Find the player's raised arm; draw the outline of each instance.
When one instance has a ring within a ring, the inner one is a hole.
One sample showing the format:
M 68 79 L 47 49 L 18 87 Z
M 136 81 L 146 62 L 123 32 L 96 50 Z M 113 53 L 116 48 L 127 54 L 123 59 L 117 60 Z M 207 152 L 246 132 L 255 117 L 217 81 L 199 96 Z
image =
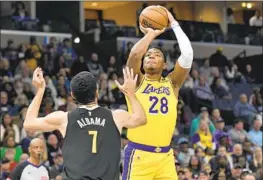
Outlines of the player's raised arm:
M 193 51 L 190 40 L 188 38 L 186 34 L 184 33 L 179 24 L 174 18 L 171 13 L 167 10 L 169 20 L 171 27 L 175 34 L 176 35 L 179 46 L 181 53 L 181 54 L 176 63 L 174 69 L 169 75 L 170 78 L 173 84 L 176 88 L 180 88 L 187 77 L 191 68 L 193 60 Z
M 65 121 L 67 117 L 67 113 L 60 111 L 54 112 L 44 117 L 38 118 L 38 115 L 41 103 L 45 90 L 46 85 L 43 76 L 42 69 L 38 68 L 34 71 L 33 78 L 33 84 L 37 90 L 34 98 L 28 108 L 25 119 L 24 123 L 24 127 L 26 130 L 43 131 L 51 131 L 59 129 L 61 126 Z
M 148 49 L 152 41 L 159 35 L 165 31 L 165 29 L 161 30 L 154 30 L 150 28 L 145 28 L 141 26 L 140 25 L 140 30 L 146 35 L 136 43 L 131 50 L 131 51 L 128 58 L 127 63 L 126 65 L 130 68 L 133 68 L 135 74 L 138 74 L 137 86 L 139 84 L 142 79 L 142 74 L 140 70 L 142 62 L 142 57 L 144 56 Z
M 138 75 L 136 74 L 134 78 L 134 74 L 133 70 L 127 67 L 123 70 L 124 78 L 124 83 L 125 84 L 121 85 L 116 81 L 116 83 L 119 89 L 125 94 L 129 101 L 131 105 L 132 110 L 132 114 L 128 113 L 127 111 L 121 110 L 117 110 L 113 111 L 113 116 L 116 124 L 120 130 L 124 127 L 129 128 L 134 128 L 139 126 L 144 125 L 147 123 L 146 115 L 143 108 L 141 104 L 138 100 L 135 94 L 136 86 Z

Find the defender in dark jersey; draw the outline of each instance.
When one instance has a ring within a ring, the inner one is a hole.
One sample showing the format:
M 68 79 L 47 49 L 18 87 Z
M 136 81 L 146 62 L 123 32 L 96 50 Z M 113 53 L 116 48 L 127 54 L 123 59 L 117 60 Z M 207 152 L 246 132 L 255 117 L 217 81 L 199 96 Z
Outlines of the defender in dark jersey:
M 124 84 L 120 85 L 117 81 L 116 83 L 120 90 L 128 97 L 134 112 L 131 114 L 123 110 L 119 110 L 111 111 L 105 108 L 97 106 L 98 93 L 96 80 L 92 74 L 88 72 L 81 72 L 74 77 L 71 82 L 71 96 L 80 104 L 78 108 L 70 112 L 57 111 L 50 114 L 45 117 L 38 118 L 39 109 L 45 89 L 45 82 L 41 68 L 37 68 L 33 75 L 33 84 L 37 89 L 36 94 L 28 109 L 23 127 L 27 130 L 48 131 L 59 130 L 64 137 L 64 142 L 62 150 L 64 159 L 64 166 L 63 179 L 72 180 L 117 180 L 119 176 L 120 146 L 120 133 L 123 127 L 130 128 L 134 128 L 146 124 L 146 117 L 144 111 L 135 94 L 137 75 L 134 78 L 133 70 L 128 68 L 123 70 L 124 78 Z

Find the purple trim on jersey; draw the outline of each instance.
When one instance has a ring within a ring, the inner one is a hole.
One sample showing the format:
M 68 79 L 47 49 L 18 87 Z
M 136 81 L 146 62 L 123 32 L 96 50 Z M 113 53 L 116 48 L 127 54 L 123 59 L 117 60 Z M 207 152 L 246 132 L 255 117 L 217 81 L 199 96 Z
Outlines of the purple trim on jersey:
M 135 149 L 131 147 L 128 146 L 130 145 L 127 145 L 124 151 L 124 162 L 123 169 L 122 180 L 129 180 L 130 178 L 130 173 L 132 165 L 133 157 L 136 149 Z
M 37 168 L 41 167 L 42 165 L 43 167 L 43 163 L 39 164 L 41 165 L 36 165 L 32 164 L 27 158 L 26 162 L 31 165 Z
M 136 149 L 149 152 L 158 153 L 165 153 L 169 152 L 171 148 L 170 146 L 163 147 L 147 146 L 149 145 L 140 144 L 132 142 L 130 142 L 129 141 L 128 146 L 133 148 Z

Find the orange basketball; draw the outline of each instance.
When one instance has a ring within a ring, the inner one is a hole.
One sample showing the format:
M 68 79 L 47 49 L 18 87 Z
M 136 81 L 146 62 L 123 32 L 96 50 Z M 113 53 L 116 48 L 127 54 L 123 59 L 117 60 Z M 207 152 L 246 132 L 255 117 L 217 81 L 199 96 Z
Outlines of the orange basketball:
M 139 18 L 140 24 L 144 27 L 149 27 L 153 29 L 162 29 L 167 27 L 168 23 L 168 16 L 166 10 L 161 6 L 148 6 L 148 7 L 144 9 L 141 13 Z

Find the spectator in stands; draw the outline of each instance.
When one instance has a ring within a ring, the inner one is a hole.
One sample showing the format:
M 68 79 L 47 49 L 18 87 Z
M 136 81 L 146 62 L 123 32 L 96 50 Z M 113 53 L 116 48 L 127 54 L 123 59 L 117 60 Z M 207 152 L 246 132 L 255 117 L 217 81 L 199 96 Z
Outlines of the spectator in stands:
M 243 147 L 243 153 L 245 157 L 246 155 L 246 159 L 249 164 L 251 163 L 253 157 L 253 153 L 252 142 L 251 144 L 250 140 L 245 140 L 242 145 Z
M 246 65 L 246 70 L 244 74 L 244 76 L 246 80 L 247 83 L 251 83 L 255 82 L 255 78 L 253 74 L 251 65 L 249 64 Z
M 260 147 L 256 147 L 253 154 L 253 158 L 251 164 L 250 162 L 249 169 L 250 169 L 254 172 L 256 173 L 256 177 L 259 178 L 261 177 L 262 179 L 261 172 L 263 166 L 262 161 L 263 163 L 262 158 L 262 148 Z
M 232 8 L 227 8 L 227 24 L 235 24 L 235 20 L 233 15 L 233 11 Z
M 230 174 L 230 161 L 231 161 L 230 157 L 227 156 L 225 146 L 224 148 L 223 146 L 218 149 L 218 154 L 210 160 L 209 165 L 210 163 L 212 171 L 217 172 L 221 169 L 224 168 L 227 174 Z
M 15 140 L 16 143 L 20 143 L 20 132 L 19 127 L 15 124 L 13 122 L 12 118 L 9 113 L 4 113 L 2 116 L 1 124 L 0 128 L 1 132 L 1 141 L 5 140 L 4 139 L 4 135 L 7 128 L 10 128 L 14 130 L 14 134 Z
M 17 16 L 23 19 L 24 17 L 28 17 L 29 15 L 25 8 L 25 6 L 23 2 L 16 2 L 15 9 L 15 13 L 14 11 L 13 16 Z
M 192 170 L 190 167 L 186 167 L 188 168 L 183 168 L 184 176 L 184 180 L 187 179 L 188 180 L 192 180 L 193 178 L 192 179 L 193 175 Z
M 213 121 L 215 124 L 216 129 L 213 134 L 215 138 L 216 142 L 216 147 L 218 148 L 219 146 L 220 138 L 224 137 L 222 136 L 226 136 L 226 137 L 229 142 L 231 142 L 230 138 L 226 132 L 225 127 L 225 123 L 223 119 L 221 118 L 218 119 Z
M 8 80 L 7 82 L 3 82 L 3 87 L 2 85 L 3 92 L 4 90 L 7 94 L 8 98 L 8 102 L 9 104 L 13 104 L 15 99 L 17 95 L 16 90 L 15 92 L 14 84 Z M 14 109 L 13 107 L 12 109 Z
M 21 145 L 23 152 L 28 154 L 29 153 L 28 150 L 31 140 L 34 138 L 35 132 L 33 131 L 26 131 L 27 136 L 21 140 Z
M 232 151 L 232 143 L 231 139 L 227 133 L 222 133 L 224 134 L 221 134 L 220 138 L 219 136 L 219 140 L 218 142 L 219 146 L 224 146 L 226 148 L 227 152 L 231 153 Z
M 227 82 L 242 82 L 243 78 L 242 80 L 242 76 L 241 74 L 238 70 L 238 68 L 236 64 L 234 64 L 233 60 L 230 60 L 227 66 L 225 66 L 224 73 L 224 78 L 225 78 Z
M 178 141 L 179 149 L 180 151 L 177 158 L 179 162 L 181 167 L 187 167 L 189 165 L 191 156 L 193 156 L 195 153 L 193 149 L 188 147 L 189 146 L 188 142 L 189 143 L 188 139 L 184 137 L 181 137 Z
M 198 146 L 204 149 L 210 148 L 215 151 L 216 145 L 215 139 L 212 133 L 210 132 L 209 127 L 209 121 L 206 119 L 201 119 L 199 126 L 199 128 L 195 134 L 192 138 L 192 143 L 194 144 L 194 148 L 198 147 Z
M 221 113 L 220 115 L 220 110 L 218 109 L 213 109 L 211 119 L 212 122 L 215 123 L 219 120 L 222 120 Z
M 184 171 L 182 170 L 184 169 L 178 169 L 177 172 L 178 176 L 178 180 L 186 180 Z
M 210 175 L 209 174 L 207 171 L 202 170 L 200 173 L 198 180 L 209 180 L 210 179 Z
M 102 65 L 99 62 L 98 55 L 96 53 L 92 53 L 91 56 L 91 61 L 89 61 L 88 65 L 88 69 L 90 73 L 91 72 L 97 79 L 99 77 L 101 73 L 105 73 L 104 72 Z
M 262 26 L 262 22 L 263 20 L 261 14 L 260 16 L 260 11 L 258 10 L 256 10 L 254 16 L 250 18 L 249 23 L 250 27 L 251 26 L 261 27 Z
M 29 102 L 30 101 L 34 98 L 34 95 L 32 91 L 32 87 L 29 83 L 25 82 L 23 85 L 23 95 L 24 93 L 27 98 Z
M 5 156 L 9 155 L 13 157 L 13 158 L 9 160 L 12 160 L 17 163 L 19 162 L 21 154 L 23 153 L 22 150 L 22 149 L 19 145 L 18 146 L 15 142 L 14 136 L 8 136 L 4 139 L 3 144 L 2 148 L 1 146 L 0 155 L 0 160 L 2 160 L 8 157 Z
M 192 90 L 194 85 L 193 78 L 189 75 L 188 75 L 182 87 L 181 88 L 179 94 L 180 92 L 180 95 L 185 103 L 187 105 L 192 107 L 193 103 L 192 104 L 193 100 L 193 92 Z
M 61 153 L 55 153 L 53 156 L 54 165 L 50 167 L 50 178 L 53 179 L 54 179 L 62 172 L 63 168 L 63 158 Z
M 51 133 L 48 137 L 47 144 L 48 158 L 49 164 L 50 166 L 54 165 L 53 157 L 54 155 L 55 154 L 59 152 L 58 140 L 56 135 L 52 134 Z
M 250 139 L 254 145 L 262 147 L 262 142 L 263 140 L 261 128 L 262 126 L 262 122 L 259 118 L 259 116 L 256 116 L 253 123 L 253 128 L 249 131 L 248 136 L 249 134 Z
M 27 83 L 31 84 L 31 80 L 30 76 L 32 71 L 30 71 L 30 69 L 26 63 L 26 61 L 22 60 L 19 64 L 15 71 L 15 78 L 20 79 L 22 79 L 23 82 L 27 82 Z
M 244 174 L 243 178 L 241 174 L 242 179 L 241 177 L 241 179 L 244 180 L 256 180 L 255 176 L 253 176 L 255 175 L 251 173 L 248 173 Z
M 253 91 L 253 94 L 251 94 L 249 100 L 249 104 L 253 105 L 255 109 L 259 112 L 262 112 L 263 111 L 262 108 L 262 100 L 263 102 L 262 97 L 261 93 L 260 95 L 260 90 L 259 88 L 255 88 Z
M 125 43 L 127 42 L 123 42 L 122 46 L 121 59 L 121 65 L 125 65 L 127 60 L 128 60 L 129 55 L 131 50 L 134 45 L 134 43 L 130 41 L 126 44 Z
M 29 157 L 28 153 L 30 152 L 27 153 L 23 153 L 20 157 L 20 159 L 19 164 L 20 164 L 27 160 Z M 28 150 L 27 149 L 27 151 L 28 151 Z
M 250 104 L 248 102 L 246 94 L 241 94 L 240 96 L 240 100 L 235 104 L 234 111 L 234 115 L 237 117 L 242 117 L 244 119 L 246 124 L 251 125 L 252 120 L 256 114 L 257 112 L 255 108 Z
M 13 74 L 11 70 L 9 60 L 5 58 L 3 58 L 0 62 L 0 76 L 2 77 L 6 76 L 11 77 L 13 77 Z
M 248 169 L 249 164 L 248 163 L 246 159 L 246 156 L 243 155 L 243 149 L 241 144 L 235 144 L 233 148 L 233 152 L 231 156 L 232 161 L 230 165 L 232 170 L 234 164 L 238 163 L 241 167 L 243 169 Z
M 211 67 L 211 75 L 208 79 L 209 84 L 211 85 L 213 82 L 215 78 L 221 78 L 221 83 L 220 85 L 224 87 L 228 92 L 229 88 L 225 80 L 221 74 L 218 67 Z
M 58 47 L 58 51 L 57 49 L 58 54 L 63 56 L 65 60 L 66 67 L 71 67 L 72 63 L 77 59 L 77 56 L 74 49 L 72 48 L 70 39 L 66 38 L 63 41 L 63 42 L 62 46 Z
M 0 177 L 1 180 L 3 179 L 4 180 L 8 180 L 8 179 L 10 176 L 10 161 L 6 159 L 7 160 L 3 160 L 1 161 L 0 174 L 1 172 Z
M 232 169 L 231 170 L 231 178 L 230 176 L 229 180 L 240 180 L 241 175 L 242 171 L 242 169 L 240 165 L 241 164 L 235 163 L 237 164 L 234 164 Z
M 210 132 L 213 133 L 214 133 L 215 129 L 215 127 L 213 123 L 209 120 L 209 116 L 208 109 L 206 107 L 202 107 L 200 110 L 201 112 L 199 116 L 198 116 L 194 119 L 193 119 L 191 123 L 190 134 L 189 134 L 191 138 L 195 133 L 196 133 L 199 127 L 201 120 L 206 119 L 208 119 L 209 127 Z
M 212 107 L 212 104 L 213 94 L 211 90 L 211 89 L 208 84 L 205 80 L 204 77 L 200 77 L 199 80 L 198 84 L 194 86 L 194 93 L 197 98 L 199 106 L 202 104 L 206 106 L 207 107 Z
M 75 61 L 74 61 L 72 65 L 70 70 L 71 74 L 72 77 L 79 73 L 80 72 L 84 71 L 88 71 L 88 68 L 83 56 L 81 56 Z
M 109 63 L 107 67 L 107 72 L 108 74 L 113 72 L 117 72 L 117 69 L 116 60 L 115 56 L 111 56 L 109 60 Z
M 109 90 L 113 90 L 113 89 L 117 88 L 117 84 L 116 86 L 115 79 L 116 81 L 118 79 L 118 75 L 116 71 L 109 73 L 108 86 Z
M 244 121 L 241 119 L 239 118 L 234 121 L 234 126 L 228 133 L 232 141 L 233 146 L 234 145 L 239 143 L 242 144 L 245 140 L 249 139 L 249 136 L 246 130 L 244 130 Z
M 99 94 L 98 100 L 100 104 L 105 106 L 109 106 L 110 104 L 111 103 L 115 101 L 113 97 L 112 92 L 109 90 L 108 85 L 106 81 L 102 81 L 100 85 Z
M 212 85 L 211 84 L 211 89 L 216 96 L 221 99 L 230 99 L 232 98 L 230 94 L 221 84 L 221 78 L 214 78 Z
M 114 101 L 115 99 L 115 104 L 118 106 L 116 107 L 126 104 L 125 96 L 123 94 L 119 89 L 120 88 L 116 88 L 111 91 L 111 92 L 113 96 Z M 124 77 L 118 77 L 118 82 L 122 83 L 124 81 L 123 78 Z
M 223 68 L 228 65 L 228 60 L 224 54 L 223 56 L 223 48 L 221 47 L 219 47 L 215 53 L 211 55 L 209 59 L 210 61 L 210 65 L 211 67 L 215 66 L 219 68 L 221 69 L 219 70 L 224 70 L 221 68 Z
M 195 154 L 199 159 L 202 163 L 204 163 L 204 159 L 206 154 L 205 153 L 204 149 L 200 147 L 196 147 L 195 150 Z
M 210 63 L 209 59 L 206 59 L 203 65 L 203 66 L 200 67 L 200 72 L 201 76 L 205 77 L 209 77 L 211 73 L 211 69 L 209 63 Z
M 205 151 L 205 156 L 203 160 L 203 163 L 208 164 L 211 159 L 215 157 L 214 154 L 215 156 L 215 151 L 211 148 L 206 148 Z
M 201 170 L 201 164 L 202 166 L 201 162 L 197 156 L 194 155 L 190 157 L 189 166 L 188 166 L 190 169 L 192 173 L 192 177 L 195 179 L 198 177 Z

